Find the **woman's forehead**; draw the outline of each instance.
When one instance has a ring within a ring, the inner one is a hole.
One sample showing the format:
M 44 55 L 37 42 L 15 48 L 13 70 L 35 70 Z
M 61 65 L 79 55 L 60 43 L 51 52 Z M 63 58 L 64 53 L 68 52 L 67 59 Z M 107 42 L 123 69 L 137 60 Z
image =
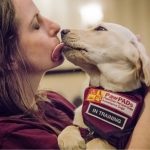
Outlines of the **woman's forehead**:
M 18 22 L 26 22 L 27 20 L 29 21 L 33 19 L 31 18 L 35 15 L 34 14 L 38 12 L 38 10 L 36 6 L 35 5 L 32 0 L 12 0 L 13 3 L 15 8 L 16 14 L 16 18 Z

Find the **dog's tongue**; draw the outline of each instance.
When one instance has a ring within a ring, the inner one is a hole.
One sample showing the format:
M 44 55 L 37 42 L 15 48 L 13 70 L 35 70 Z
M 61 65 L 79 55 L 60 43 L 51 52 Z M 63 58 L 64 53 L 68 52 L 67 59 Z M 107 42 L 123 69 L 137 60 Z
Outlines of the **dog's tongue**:
M 62 50 L 64 46 L 64 43 L 61 43 L 57 45 L 54 49 L 51 56 L 52 61 L 55 61 L 53 62 L 59 61 L 62 57 Z

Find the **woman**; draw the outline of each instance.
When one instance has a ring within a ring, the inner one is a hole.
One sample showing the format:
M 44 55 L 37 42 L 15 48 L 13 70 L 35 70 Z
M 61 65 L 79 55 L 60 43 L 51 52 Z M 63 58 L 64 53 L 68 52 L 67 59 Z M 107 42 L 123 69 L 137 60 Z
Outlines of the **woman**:
M 0 3 L 0 148 L 11 149 L 17 148 L 18 149 L 24 148 L 25 149 L 29 148 L 32 149 L 36 148 L 41 149 L 58 149 L 57 140 L 57 136 L 59 132 L 72 122 L 74 106 L 62 97 L 54 92 L 42 92 L 42 94 L 37 94 L 36 92 L 41 78 L 46 71 L 63 63 L 63 57 L 61 54 L 61 50 L 63 46 L 58 39 L 57 34 L 60 29 L 59 25 L 47 19 L 40 15 L 39 10 L 35 6 L 31 0 L 1 0 Z

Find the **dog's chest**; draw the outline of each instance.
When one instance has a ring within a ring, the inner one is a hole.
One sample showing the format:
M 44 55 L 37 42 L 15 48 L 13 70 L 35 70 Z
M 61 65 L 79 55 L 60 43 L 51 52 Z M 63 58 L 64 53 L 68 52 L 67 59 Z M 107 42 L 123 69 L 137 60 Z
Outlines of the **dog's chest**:
M 85 124 L 88 126 L 101 137 L 108 141 L 109 143 L 118 148 L 124 148 L 135 126 L 138 119 L 143 106 L 145 93 L 144 88 L 141 88 L 132 92 L 124 93 L 114 93 L 110 91 L 105 90 L 99 87 L 98 88 L 92 87 L 90 87 L 85 90 L 84 100 L 82 109 L 82 113 Z

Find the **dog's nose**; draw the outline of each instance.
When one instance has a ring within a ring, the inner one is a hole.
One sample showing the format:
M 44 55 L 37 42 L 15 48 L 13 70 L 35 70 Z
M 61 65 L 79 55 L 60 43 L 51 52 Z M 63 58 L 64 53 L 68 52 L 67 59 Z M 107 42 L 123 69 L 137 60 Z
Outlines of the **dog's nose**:
M 62 37 L 71 31 L 69 29 L 65 29 L 61 31 L 61 35 Z

